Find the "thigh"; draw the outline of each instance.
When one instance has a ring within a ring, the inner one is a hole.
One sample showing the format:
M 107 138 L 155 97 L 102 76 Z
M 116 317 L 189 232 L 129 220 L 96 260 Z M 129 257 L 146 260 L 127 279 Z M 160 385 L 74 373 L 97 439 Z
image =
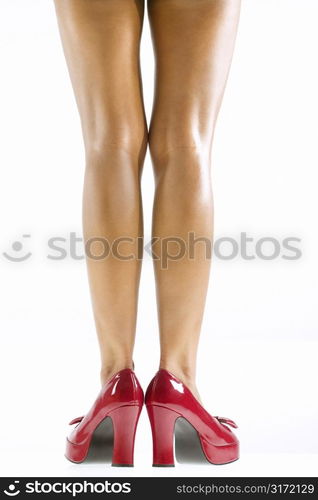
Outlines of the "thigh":
M 153 149 L 159 148 L 170 149 L 177 146 L 202 145 L 202 141 L 207 144 L 211 143 L 215 121 L 223 94 L 232 56 L 240 10 L 240 0 L 148 0 L 149 17 L 151 26 L 157 67 L 156 76 L 155 95 L 150 134 Z
M 139 68 L 139 47 L 143 20 L 144 0 L 54 0 L 64 50 L 82 122 L 84 139 L 87 149 L 112 145 L 117 145 L 131 147 L 131 140 L 141 141 L 145 134 L 145 122 Z

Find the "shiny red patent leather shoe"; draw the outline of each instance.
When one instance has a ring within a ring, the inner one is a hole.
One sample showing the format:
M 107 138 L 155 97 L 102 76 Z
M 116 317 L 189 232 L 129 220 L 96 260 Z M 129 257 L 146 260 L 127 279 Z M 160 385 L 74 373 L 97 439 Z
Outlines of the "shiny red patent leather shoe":
M 137 425 L 144 400 L 143 392 L 137 378 L 132 370 L 128 369 L 123 369 L 116 374 L 104 385 L 90 411 L 83 417 L 76 418 L 69 423 L 72 424 L 78 424 L 70 435 L 67 440 L 66 451 L 65 456 L 71 461 L 77 463 L 83 462 L 88 455 L 95 431 L 105 419 L 110 418 L 112 422 L 113 432 L 113 441 L 112 466 L 133 466 L 134 444 Z
M 239 458 L 239 441 L 228 426 L 236 428 L 236 424 L 232 420 L 221 417 L 212 417 L 197 400 L 186 386 L 170 372 L 162 369 L 156 375 L 151 382 L 147 390 L 145 399 L 153 436 L 153 466 L 174 466 L 174 431 L 176 420 L 181 417 L 187 420 L 197 432 L 205 458 L 212 464 L 223 464 L 235 461 Z

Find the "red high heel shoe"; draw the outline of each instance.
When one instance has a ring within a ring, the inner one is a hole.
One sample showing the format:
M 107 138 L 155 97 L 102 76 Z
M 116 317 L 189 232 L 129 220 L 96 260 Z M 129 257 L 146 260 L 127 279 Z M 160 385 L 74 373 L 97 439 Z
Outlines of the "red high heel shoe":
M 228 426 L 237 427 L 233 421 L 227 418 L 211 416 L 203 407 L 184 384 L 168 371 L 161 369 L 155 376 L 148 387 L 145 399 L 153 436 L 153 466 L 174 466 L 174 428 L 177 419 L 181 417 L 187 420 L 197 432 L 200 440 L 201 447 L 206 459 L 213 464 L 223 464 L 235 461 L 239 458 L 239 441 Z
M 120 371 L 111 378 L 102 389 L 91 409 L 84 417 L 80 417 L 71 421 L 70 424 L 78 424 L 70 435 L 67 440 L 66 451 L 65 456 L 71 461 L 77 463 L 83 462 L 88 455 L 95 431 L 108 417 L 111 419 L 113 430 L 113 443 L 112 466 L 133 466 L 134 443 L 136 430 L 138 421 L 144 400 L 143 392 L 137 378 L 132 370 L 126 369 Z

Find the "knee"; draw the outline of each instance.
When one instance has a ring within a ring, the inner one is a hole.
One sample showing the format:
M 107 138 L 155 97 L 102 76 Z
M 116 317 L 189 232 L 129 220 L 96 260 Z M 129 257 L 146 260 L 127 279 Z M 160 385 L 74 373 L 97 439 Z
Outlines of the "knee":
M 141 172 L 145 154 L 146 146 L 146 142 L 135 134 L 126 132 L 122 134 L 114 132 L 108 133 L 98 133 L 92 134 L 85 140 L 85 191 L 91 199 L 102 195 L 105 203 L 107 202 L 108 209 L 116 213 L 124 214 L 131 216 L 131 207 L 137 207 L 139 202 L 140 182 Z
M 210 162 L 210 149 L 211 141 L 209 141 L 198 131 L 189 127 L 181 127 L 169 129 L 169 127 L 151 131 L 149 135 L 149 147 L 155 173 L 155 175 L 159 176 L 166 173 L 172 176 L 177 177 L 186 182 L 189 182 L 189 177 L 194 180 L 209 174 Z
M 118 127 L 114 126 L 111 130 L 98 130 L 93 131 L 84 138 L 86 162 L 87 167 L 101 166 L 105 169 L 117 166 L 118 169 L 123 168 L 138 171 L 141 167 L 144 160 L 147 144 L 147 139 L 146 134 L 136 130 L 132 127 Z

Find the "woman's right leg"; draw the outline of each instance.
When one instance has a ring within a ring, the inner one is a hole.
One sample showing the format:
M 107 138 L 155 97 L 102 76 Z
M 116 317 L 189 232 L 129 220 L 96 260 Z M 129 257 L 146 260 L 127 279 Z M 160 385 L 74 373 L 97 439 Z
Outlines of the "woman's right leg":
M 160 368 L 168 370 L 179 378 L 198 396 L 195 380 L 197 350 L 209 277 L 213 231 L 213 201 L 211 183 L 211 151 L 215 125 L 230 67 L 237 30 L 240 8 L 240 0 L 148 0 L 149 15 L 153 38 L 157 66 L 155 99 L 149 134 L 149 144 L 155 172 L 156 188 L 153 216 L 153 235 L 157 240 L 154 245 L 155 265 L 161 348 Z M 169 253 L 173 258 L 167 260 Z
M 105 259 L 98 259 L 106 247 L 99 241 L 86 246 L 90 256 L 86 259 L 94 314 L 100 347 L 102 364 L 101 379 L 103 383 L 114 373 L 124 368 L 131 368 L 136 323 L 137 301 L 141 261 L 138 255 L 138 240 L 142 235 L 142 214 L 140 190 L 140 176 L 147 144 L 147 132 L 143 105 L 139 66 L 139 46 L 143 20 L 144 0 L 54 0 L 65 54 L 81 118 L 86 155 L 86 167 L 83 198 L 83 221 L 84 239 L 86 243 L 94 238 L 106 238 L 110 245 L 119 238 L 130 238 L 130 241 L 122 241 L 117 248 L 117 257 L 111 254 Z

